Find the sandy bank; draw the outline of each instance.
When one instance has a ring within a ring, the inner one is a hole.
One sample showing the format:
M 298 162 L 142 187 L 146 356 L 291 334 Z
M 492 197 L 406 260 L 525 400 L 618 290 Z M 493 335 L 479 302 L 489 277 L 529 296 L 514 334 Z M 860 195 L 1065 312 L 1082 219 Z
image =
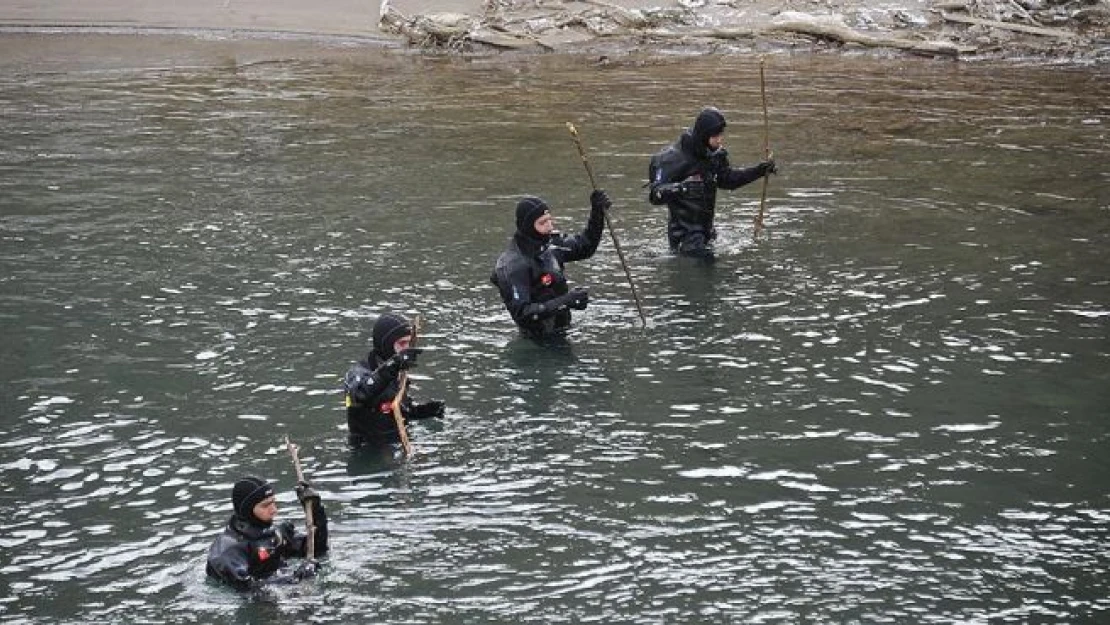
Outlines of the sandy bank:
M 294 0 L 189 0 L 183 1 L 151 0 L 17 0 L 0 4 L 0 24 L 11 27 L 136 28 L 149 29 L 202 30 L 230 30 L 377 37 L 381 35 L 378 26 L 379 8 L 376 3 L 363 0 L 316 0 L 309 2 Z

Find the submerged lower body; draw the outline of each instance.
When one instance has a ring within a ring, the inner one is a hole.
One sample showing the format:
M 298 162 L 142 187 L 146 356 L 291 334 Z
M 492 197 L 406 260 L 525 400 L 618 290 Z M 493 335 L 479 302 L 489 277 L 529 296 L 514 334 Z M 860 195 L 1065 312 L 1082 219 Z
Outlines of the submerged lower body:
M 356 407 L 348 409 L 348 445 L 353 448 L 389 446 L 400 443 L 400 436 L 392 413 L 384 413 Z
M 348 438 L 348 445 L 355 449 L 367 447 L 372 448 L 385 447 L 400 443 L 400 435 L 395 432 L 383 435 L 369 436 L 359 434 L 349 433 Z
M 667 231 L 668 242 L 672 253 L 710 263 L 714 258 L 713 243 L 716 238 L 716 231 L 713 225 L 711 213 L 699 214 L 682 213 L 672 210 L 669 216 Z
M 553 341 L 557 342 L 564 341 L 571 324 L 571 315 L 569 310 L 561 309 L 554 314 L 540 319 L 523 321 L 517 321 L 517 325 L 521 335 L 540 342 Z
M 708 235 L 702 230 L 684 232 L 681 236 L 675 237 L 673 233 L 669 236 L 670 250 L 675 254 L 705 262 L 711 262 L 715 259 L 713 248 L 713 235 Z
M 569 326 L 565 326 L 549 332 L 543 333 L 539 333 L 520 328 L 520 333 L 517 341 L 521 341 L 527 344 L 535 345 L 547 349 L 562 349 L 569 348 L 571 342 L 568 337 Z
M 398 445 L 391 445 L 387 444 L 377 445 L 362 444 L 361 446 L 351 446 L 347 466 L 347 473 L 352 476 L 373 475 L 383 470 L 387 470 L 395 466 L 399 460 L 405 457 Z

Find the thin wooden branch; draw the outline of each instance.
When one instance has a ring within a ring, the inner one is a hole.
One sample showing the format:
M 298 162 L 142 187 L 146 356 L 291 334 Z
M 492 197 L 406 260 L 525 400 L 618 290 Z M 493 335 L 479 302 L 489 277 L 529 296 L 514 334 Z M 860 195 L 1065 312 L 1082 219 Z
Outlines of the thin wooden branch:
M 974 52 L 977 48 L 940 41 L 918 41 L 893 37 L 873 36 L 853 30 L 836 17 L 829 16 L 823 17 L 790 11 L 783 13 L 768 27 L 768 31 L 788 32 L 824 38 L 847 43 L 854 43 L 871 47 L 886 47 L 920 53 L 950 55 L 954 56 Z
M 1028 34 L 1063 39 L 1073 39 L 1078 36 L 1074 33 L 1060 29 L 1014 24 L 946 13 L 942 13 L 942 17 L 948 21 L 967 24 L 984 26 Z
M 719 39 L 742 39 L 755 37 L 757 33 L 750 29 L 730 29 L 720 28 L 718 29 L 704 29 L 675 31 L 659 29 L 655 29 L 630 32 L 616 32 L 609 35 L 620 37 L 627 36 L 631 34 L 645 37 L 661 39 L 679 39 L 696 38 Z

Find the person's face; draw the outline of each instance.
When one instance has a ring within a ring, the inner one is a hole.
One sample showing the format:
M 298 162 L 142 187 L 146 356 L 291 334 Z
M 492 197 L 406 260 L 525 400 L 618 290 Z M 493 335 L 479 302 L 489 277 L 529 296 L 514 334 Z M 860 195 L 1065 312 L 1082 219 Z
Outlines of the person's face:
M 272 522 L 276 515 L 278 510 L 276 498 L 272 496 L 261 501 L 253 507 L 252 512 L 255 517 L 264 523 Z
M 712 136 L 708 139 L 708 145 L 711 150 L 715 151 L 719 149 L 723 146 L 724 140 L 724 131 L 716 135 Z
M 400 352 L 406 349 L 410 346 L 412 338 L 411 334 L 402 337 L 396 340 L 393 346 L 395 354 Z
M 553 218 L 549 212 L 546 212 L 536 220 L 533 225 L 533 227 L 537 233 L 545 236 L 551 234 L 555 228 L 555 223 Z

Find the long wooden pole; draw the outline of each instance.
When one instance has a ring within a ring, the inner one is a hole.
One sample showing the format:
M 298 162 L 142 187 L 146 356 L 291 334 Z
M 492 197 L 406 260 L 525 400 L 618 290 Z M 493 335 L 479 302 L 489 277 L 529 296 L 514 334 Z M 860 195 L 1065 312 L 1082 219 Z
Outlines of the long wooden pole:
M 603 212 L 604 221 L 608 229 L 631 290 L 642 325 L 646 328 L 646 318 L 629 269 L 624 257 L 623 253 L 607 212 Z M 566 125 L 574 141 L 590 181 L 591 186 L 595 191 L 599 189 L 597 182 L 578 133 L 573 123 L 567 121 Z
M 314 560 L 315 546 L 315 533 L 316 529 L 314 519 L 311 501 L 302 503 L 306 519 L 306 557 L 309 561 Z M 303 483 L 308 484 L 304 479 L 301 463 L 298 454 L 298 447 L 291 442 L 287 435 L 285 439 L 288 451 L 291 455 L 293 460 L 296 477 L 298 484 Z
M 397 429 L 404 454 L 407 456 L 412 454 L 412 447 L 409 439 L 405 422 L 401 408 L 401 403 L 407 388 L 408 380 L 408 376 L 406 371 L 402 371 L 399 375 L 399 389 L 391 405 L 392 412 Z M 415 347 L 418 339 L 421 323 L 421 317 L 418 313 L 414 320 L 412 337 L 409 343 L 409 347 Z
M 767 101 L 765 82 L 765 61 L 762 56 L 760 59 L 760 85 L 762 102 L 764 134 L 763 135 L 763 151 L 765 160 L 771 160 L 772 154 L 769 143 L 769 127 Z M 753 238 L 758 235 L 763 226 L 764 220 L 766 198 L 769 179 L 769 175 L 765 174 L 763 178 L 759 211 L 755 220 Z

